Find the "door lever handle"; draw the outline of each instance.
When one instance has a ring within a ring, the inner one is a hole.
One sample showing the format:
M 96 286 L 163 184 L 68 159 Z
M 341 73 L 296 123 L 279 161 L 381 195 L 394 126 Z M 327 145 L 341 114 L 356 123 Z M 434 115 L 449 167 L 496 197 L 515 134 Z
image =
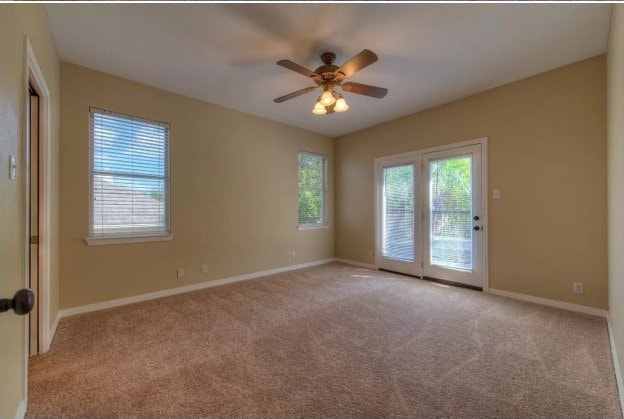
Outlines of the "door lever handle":
M 479 226 L 475 226 L 474 225 L 473 230 L 477 231 L 481 230 L 481 227 Z
M 16 292 L 16 293 L 12 299 L 0 299 L 0 313 L 13 309 L 15 314 L 22 315 L 28 314 L 32 309 L 34 305 L 35 297 L 33 291 L 27 288 L 25 288 Z

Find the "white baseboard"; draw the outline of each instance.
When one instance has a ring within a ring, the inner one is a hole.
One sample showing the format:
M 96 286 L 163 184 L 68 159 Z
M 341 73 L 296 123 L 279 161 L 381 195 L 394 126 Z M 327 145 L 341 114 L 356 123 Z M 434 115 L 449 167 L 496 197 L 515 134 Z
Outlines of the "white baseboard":
M 514 299 L 562 309 L 602 317 L 608 317 L 608 313 L 606 310 L 585 306 L 575 304 L 561 301 L 512 292 L 503 290 L 490 288 L 488 291 L 489 293 Z
M 346 259 L 340 258 L 333 259 L 337 262 L 365 268 L 370 269 L 376 270 L 378 268 L 374 265 L 365 263 Z
M 19 405 L 14 417 L 16 418 L 14 419 L 24 419 L 27 409 L 27 404 L 25 400 L 22 400 Z
M 70 316 L 92 312 L 150 300 L 169 296 L 203 289 L 261 277 L 294 270 L 320 265 L 333 262 L 335 258 L 330 258 L 317 261 L 288 266 L 262 271 L 219 279 L 207 281 L 195 284 L 138 295 L 75 307 L 60 310 L 57 318 L 62 318 Z
M 50 328 L 48 335 L 48 339 L 47 346 L 45 349 L 46 353 L 48 351 L 50 346 L 53 341 L 54 336 L 56 331 L 61 317 L 60 312 L 57 312 L 57 314 Z
M 610 317 L 610 314 L 607 318 L 609 336 L 611 347 L 612 357 L 613 363 L 619 395 L 620 400 L 621 410 L 624 414 L 624 384 L 619 363 L 619 359 L 617 349 L 615 342 L 615 337 L 613 333 Z

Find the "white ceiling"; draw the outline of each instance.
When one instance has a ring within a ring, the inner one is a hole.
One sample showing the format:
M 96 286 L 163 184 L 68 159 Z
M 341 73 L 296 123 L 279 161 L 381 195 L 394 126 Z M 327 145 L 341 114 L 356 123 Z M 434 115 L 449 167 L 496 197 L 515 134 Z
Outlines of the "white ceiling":
M 250 4 L 65 4 L 47 5 L 51 27 L 61 58 L 67 61 L 255 115 L 332 136 L 338 136 L 603 53 L 606 49 L 610 4 Z M 311 85 L 305 77 L 277 66 L 276 60 L 289 59 L 312 69 L 321 65 L 319 54 L 327 49 L 336 52 L 338 65 L 366 47 L 379 55 L 379 61 L 355 75 L 349 80 L 389 88 L 389 94 L 382 100 L 346 93 L 351 109 L 346 113 L 318 116 L 310 113 L 316 95 L 311 93 L 281 104 L 272 103 L 274 98 Z

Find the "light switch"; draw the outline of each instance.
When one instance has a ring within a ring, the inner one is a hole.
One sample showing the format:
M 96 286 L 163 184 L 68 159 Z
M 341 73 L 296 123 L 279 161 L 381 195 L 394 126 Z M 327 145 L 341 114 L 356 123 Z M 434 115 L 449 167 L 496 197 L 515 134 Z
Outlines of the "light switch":
M 16 178 L 16 173 L 17 167 L 16 160 L 15 156 L 9 156 L 9 179 L 11 180 L 15 180 Z
M 492 193 L 493 199 L 495 199 L 497 200 L 501 198 L 501 193 L 500 189 L 493 189 Z

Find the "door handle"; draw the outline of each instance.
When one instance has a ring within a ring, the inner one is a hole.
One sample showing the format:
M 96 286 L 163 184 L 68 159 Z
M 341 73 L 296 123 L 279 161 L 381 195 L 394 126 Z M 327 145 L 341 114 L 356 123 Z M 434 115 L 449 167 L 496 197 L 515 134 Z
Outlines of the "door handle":
M 479 226 L 475 226 L 474 225 L 473 230 L 477 231 L 481 230 L 481 227 Z
M 35 299 L 34 293 L 31 289 L 25 288 L 16 292 L 16 293 L 12 299 L 0 299 L 0 313 L 13 309 L 15 314 L 22 315 L 28 314 L 32 309 L 34 305 Z

